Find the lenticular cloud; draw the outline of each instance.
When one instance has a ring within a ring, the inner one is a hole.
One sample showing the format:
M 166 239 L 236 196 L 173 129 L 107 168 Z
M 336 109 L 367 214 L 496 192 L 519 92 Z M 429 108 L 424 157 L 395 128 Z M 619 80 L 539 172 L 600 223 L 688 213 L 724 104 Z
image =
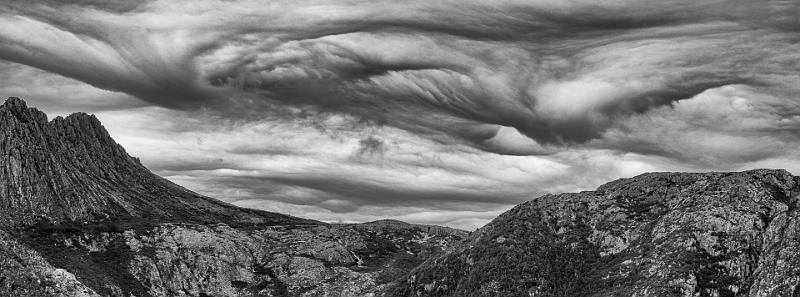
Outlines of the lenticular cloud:
M 202 1 L 101 2 L 97 1 L 14 1 L 0 5 L 0 58 L 51 71 L 108 90 L 123 92 L 162 106 L 179 109 L 214 109 L 225 114 L 270 117 L 285 107 L 316 112 L 346 113 L 374 123 L 384 124 L 501 153 L 518 154 L 547 153 L 562 145 L 595 145 L 625 150 L 615 140 L 633 141 L 630 136 L 619 137 L 629 130 L 629 121 L 658 109 L 654 116 L 674 117 L 680 110 L 662 110 L 707 91 L 723 87 L 746 88 L 750 93 L 793 102 L 797 97 L 799 6 L 793 1 L 602 1 L 400 1 Z M 795 103 L 786 104 L 786 116 L 798 113 Z M 649 149 L 653 154 L 672 155 L 670 150 Z

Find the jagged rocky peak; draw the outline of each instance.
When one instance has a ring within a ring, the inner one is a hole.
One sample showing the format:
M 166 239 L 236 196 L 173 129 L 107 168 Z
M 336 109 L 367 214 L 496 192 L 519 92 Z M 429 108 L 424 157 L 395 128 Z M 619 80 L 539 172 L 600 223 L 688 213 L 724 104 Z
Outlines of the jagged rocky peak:
M 543 196 L 515 207 L 472 234 L 467 241 L 451 251 L 428 260 L 390 290 L 387 296 L 797 296 L 800 292 L 800 179 L 784 170 L 753 170 L 733 173 L 650 173 L 605 184 L 594 191 Z
M 10 120 L 25 123 L 36 123 L 42 125 L 47 123 L 47 116 L 42 112 L 34 108 L 28 108 L 26 103 L 22 99 L 15 97 L 9 97 L 0 108 L 4 122 Z
M 311 222 L 277 214 L 239 208 L 192 192 L 153 174 L 115 142 L 96 117 L 85 113 L 77 113 L 64 117 L 57 117 L 48 123 L 46 114 L 34 108 L 29 108 L 22 99 L 11 97 L 0 108 L 0 225 L 28 225 L 45 221 L 50 223 L 126 219 L 140 219 L 196 222 L 251 223 L 274 223 Z

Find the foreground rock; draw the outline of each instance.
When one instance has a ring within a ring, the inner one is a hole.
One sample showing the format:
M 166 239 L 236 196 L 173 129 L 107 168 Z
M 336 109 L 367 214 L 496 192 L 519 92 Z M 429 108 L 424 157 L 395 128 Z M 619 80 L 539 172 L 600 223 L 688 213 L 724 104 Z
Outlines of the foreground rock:
M 455 249 L 427 261 L 387 291 L 386 296 L 797 296 L 800 292 L 800 217 L 799 209 L 800 179 L 783 170 L 756 170 L 736 173 L 653 173 L 607 183 L 595 191 L 545 196 L 517 206 L 474 233 L 466 242 Z
M 1 280 L 0 297 L 31 291 L 31 296 L 78 296 L 72 292 L 80 292 L 86 296 L 214 296 L 374 296 L 390 282 L 400 277 L 432 255 L 440 252 L 466 237 L 466 231 L 428 233 L 427 226 L 412 225 L 387 227 L 367 224 L 302 226 L 262 226 L 255 228 L 234 228 L 224 224 L 210 225 L 166 223 L 111 231 L 91 226 L 75 229 L 31 229 L 16 232 L 13 248 L 0 246 L 0 253 L 21 250 L 32 259 L 13 266 L 29 270 L 37 279 L 21 283 L 19 278 Z M 60 279 L 50 280 L 58 273 L 67 274 Z M 45 290 L 29 291 L 41 287 Z

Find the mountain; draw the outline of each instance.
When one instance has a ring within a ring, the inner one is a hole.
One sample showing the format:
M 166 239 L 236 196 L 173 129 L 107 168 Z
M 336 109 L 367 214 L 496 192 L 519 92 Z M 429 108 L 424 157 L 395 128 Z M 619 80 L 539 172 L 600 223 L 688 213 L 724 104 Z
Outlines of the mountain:
M 731 296 L 800 296 L 800 179 L 783 170 L 757 170 L 727 173 L 651 173 L 607 183 L 594 191 L 543 196 L 514 207 L 475 232 L 389 220 L 355 224 L 329 224 L 280 214 L 241 208 L 191 192 L 150 172 L 112 139 L 95 117 L 80 113 L 48 121 L 46 115 L 13 97 L 0 107 L 0 296 L 118 296 L 122 297 L 189 296 L 331 296 Z
M 783 170 L 753 170 L 733 173 L 652 173 L 608 183 L 594 191 L 544 196 L 514 207 L 471 235 L 466 241 L 447 251 L 428 260 L 385 291 L 385 296 L 800 296 L 800 179 Z
M 401 223 L 385 224 L 329 224 L 270 212 L 241 208 L 192 192 L 153 174 L 112 139 L 96 117 L 82 113 L 48 121 L 46 115 L 17 98 L 9 98 L 0 108 L 0 267 L 0 296 L 137 296 L 372 296 L 431 256 L 440 253 L 466 237 L 467 232 L 448 228 Z
M 128 155 L 122 147 L 113 140 L 95 116 L 77 112 L 65 118 L 57 117 L 50 122 L 44 113 L 34 108 L 28 108 L 22 99 L 11 97 L 0 108 L 0 215 L 0 225 L 30 225 L 36 223 L 80 222 L 102 220 L 144 219 L 150 221 L 207 222 L 281 224 L 305 224 L 314 222 L 279 214 L 241 208 L 191 192 L 150 172 L 135 158 Z

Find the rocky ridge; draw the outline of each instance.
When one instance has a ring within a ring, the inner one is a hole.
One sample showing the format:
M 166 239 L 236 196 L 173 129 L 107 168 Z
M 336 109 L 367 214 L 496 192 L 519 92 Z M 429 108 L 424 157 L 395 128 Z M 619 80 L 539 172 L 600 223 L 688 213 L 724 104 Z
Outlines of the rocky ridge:
M 466 241 L 455 248 L 428 260 L 386 291 L 385 296 L 798 296 L 800 290 L 800 179 L 783 170 L 754 170 L 734 173 L 652 173 L 608 183 L 594 191 L 544 196 L 515 207 L 472 234 Z
M 303 224 L 311 221 L 279 214 L 240 208 L 194 193 L 150 172 L 135 158 L 128 155 L 122 147 L 113 140 L 95 116 L 77 112 L 67 117 L 57 117 L 50 122 L 44 113 L 34 108 L 28 108 L 23 100 L 11 96 L 0 108 L 0 208 L 0 226 L 17 226 L 45 222 L 54 223 L 105 220 L 137 219 L 175 221 L 282 224 Z

